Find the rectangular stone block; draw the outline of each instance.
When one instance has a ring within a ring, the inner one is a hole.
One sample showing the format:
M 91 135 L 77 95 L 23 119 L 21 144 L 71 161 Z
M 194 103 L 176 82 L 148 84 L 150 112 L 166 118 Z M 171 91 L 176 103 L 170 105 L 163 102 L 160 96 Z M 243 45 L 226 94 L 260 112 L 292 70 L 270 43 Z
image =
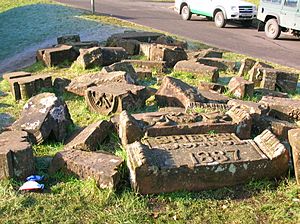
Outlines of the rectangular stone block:
M 49 67 L 56 66 L 67 61 L 68 62 L 74 62 L 77 58 L 79 55 L 73 48 L 72 46 L 64 45 L 58 45 L 58 46 L 51 48 L 44 49 L 43 56 L 43 61 L 45 65 Z
M 40 92 L 42 88 L 51 88 L 52 86 L 52 77 L 49 75 L 33 75 L 35 76 L 30 76 L 21 78 L 13 79 L 10 80 L 10 87 L 12 95 L 14 96 L 15 100 L 26 99 L 27 99 L 35 95 Z
M 5 178 L 13 177 L 13 167 L 12 156 L 12 152 L 9 150 L 0 150 L 0 180 L 7 179 Z
M 228 60 L 221 58 L 207 58 L 203 57 L 205 58 L 198 58 L 197 61 L 198 62 L 201 64 L 203 64 L 208 66 L 217 67 L 219 70 L 224 71 L 228 70 L 232 71 L 236 71 L 237 69 L 237 67 L 236 62 Z
M 150 69 L 159 73 L 162 73 L 166 71 L 166 63 L 163 61 L 152 61 L 134 60 L 122 60 L 122 62 L 126 62 L 131 64 L 134 67 L 139 68 Z
M 290 130 L 288 133 L 288 136 L 289 142 L 292 148 L 293 160 L 295 175 L 298 185 L 300 185 L 300 130 L 299 128 L 297 129 Z
M 142 142 L 136 142 L 126 146 L 128 158 L 127 163 L 130 171 L 131 183 L 134 189 L 142 194 L 153 194 L 165 192 L 171 192 L 183 190 L 194 191 L 217 188 L 239 184 L 247 182 L 253 179 L 270 178 L 278 177 L 286 173 L 288 166 L 288 161 L 287 150 L 282 151 L 282 145 L 277 145 L 269 151 L 265 152 L 265 148 L 261 148 L 252 140 L 241 140 L 233 134 L 224 134 L 173 135 L 171 136 L 161 136 L 145 138 Z
M 108 188 L 112 189 L 116 187 L 120 179 L 120 175 L 118 170 L 123 162 L 121 158 L 108 153 L 96 152 L 89 152 L 78 150 L 65 150 L 56 154 L 51 163 L 49 169 L 49 173 L 52 174 L 61 169 L 66 172 L 74 174 L 81 179 L 86 179 L 91 178 L 95 179 L 97 185 L 101 188 Z
M 125 33 L 121 33 L 110 35 L 112 36 L 107 39 L 107 46 L 110 46 L 111 43 L 117 41 L 115 40 L 123 39 L 127 40 L 128 39 L 137 40 L 137 41 L 149 43 L 154 41 L 158 39 L 161 35 L 162 36 L 164 35 L 160 33 L 150 32 L 123 32 Z
M 27 72 L 20 71 L 18 72 L 6 73 L 2 75 L 3 79 L 4 79 L 8 81 L 10 81 L 12 79 L 21 78 L 31 76 L 31 73 Z
M 236 97 L 240 99 L 242 99 L 246 97 L 252 97 L 254 92 L 254 84 L 252 81 L 248 81 L 244 79 L 241 77 L 232 77 L 228 85 L 229 92 L 233 94 Z

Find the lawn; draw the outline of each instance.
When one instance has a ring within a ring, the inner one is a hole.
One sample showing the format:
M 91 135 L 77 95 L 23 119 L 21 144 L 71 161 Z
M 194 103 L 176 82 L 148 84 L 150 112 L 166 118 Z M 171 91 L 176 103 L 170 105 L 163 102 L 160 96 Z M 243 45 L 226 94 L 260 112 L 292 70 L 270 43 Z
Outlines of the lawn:
M 114 191 L 99 189 L 93 180 L 78 180 L 73 176 L 59 172 L 51 176 L 47 175 L 47 166 L 50 158 L 57 152 L 63 149 L 63 143 L 51 142 L 46 142 L 41 145 L 33 147 L 36 158 L 37 173 L 45 176 L 45 191 L 41 193 L 23 193 L 16 190 L 23 183 L 12 180 L 0 181 L 0 223 L 248 223 L 300 223 L 300 188 L 296 183 L 292 172 L 282 179 L 278 180 L 271 180 L 253 181 L 248 184 L 214 190 L 204 191 L 196 193 L 182 192 L 143 196 L 136 193 L 130 188 L 127 169 L 122 172 L 123 179 L 118 189 Z M 89 111 L 83 98 L 66 92 L 61 96 L 66 102 L 70 111 L 74 124 L 73 130 L 79 127 L 83 127 L 96 121 L 108 118 Z M 46 68 L 39 62 L 26 69 L 34 74 L 51 73 L 53 78 L 58 77 L 74 78 L 83 74 L 99 72 L 100 68 L 84 70 L 74 64 L 69 68 Z M 17 119 L 25 102 L 21 101 L 16 103 L 10 94 L 0 97 L 0 114 L 9 114 L 13 119 Z M 33 4 L 42 3 L 48 5 L 49 1 L 29 0 L 20 0 L 16 1 L 2 0 L 0 4 L 0 17 L 9 11 Z M 112 147 L 108 149 L 114 153 L 125 158 L 125 153 L 116 136 L 111 135 Z M 9 84 L 5 81 L 0 79 L 0 88 L 2 92 L 9 92 Z M 225 53 L 226 58 L 234 60 L 240 59 L 245 56 L 229 53 Z M 95 23 L 102 20 L 110 21 L 107 17 L 90 17 Z M 184 78 L 189 82 L 194 81 L 185 74 L 172 74 L 178 77 Z M 142 28 L 135 27 L 131 24 L 124 23 L 123 25 L 134 28 Z M 49 9 L 54 9 L 57 5 L 51 4 Z M 65 20 L 64 16 L 59 19 Z M 224 76 L 233 74 L 223 74 Z

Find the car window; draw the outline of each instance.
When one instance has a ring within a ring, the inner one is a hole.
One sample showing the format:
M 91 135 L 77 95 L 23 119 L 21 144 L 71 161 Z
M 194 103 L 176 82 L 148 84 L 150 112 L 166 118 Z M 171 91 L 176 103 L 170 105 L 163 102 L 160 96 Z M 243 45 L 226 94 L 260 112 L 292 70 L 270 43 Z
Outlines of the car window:
M 284 5 L 290 7 L 297 7 L 297 4 L 298 0 L 285 0 Z
M 279 4 L 280 5 L 282 1 L 280 0 L 263 0 L 263 2 L 265 2 L 275 4 Z

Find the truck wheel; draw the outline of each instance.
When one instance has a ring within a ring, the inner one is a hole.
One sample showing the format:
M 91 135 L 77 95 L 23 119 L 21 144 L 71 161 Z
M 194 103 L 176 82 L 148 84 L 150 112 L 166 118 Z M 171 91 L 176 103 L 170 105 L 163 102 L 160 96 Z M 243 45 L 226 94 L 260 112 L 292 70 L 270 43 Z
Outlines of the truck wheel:
M 222 11 L 219 11 L 215 14 L 214 19 L 215 25 L 220 28 L 221 28 L 225 27 L 226 23 L 226 20 Z
M 192 15 L 190 11 L 188 6 L 186 5 L 184 5 L 181 10 L 181 16 L 183 20 L 190 20 Z
M 279 37 L 281 33 L 281 29 L 276 19 L 270 19 L 266 22 L 265 29 L 265 33 L 267 37 L 273 39 L 277 39 Z

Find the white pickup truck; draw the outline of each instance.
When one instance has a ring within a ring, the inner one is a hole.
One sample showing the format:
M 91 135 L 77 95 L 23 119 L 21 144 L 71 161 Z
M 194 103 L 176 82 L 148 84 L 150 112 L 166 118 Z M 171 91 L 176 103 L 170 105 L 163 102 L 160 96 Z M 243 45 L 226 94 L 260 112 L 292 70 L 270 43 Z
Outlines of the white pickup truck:
M 256 6 L 248 2 L 240 0 L 175 0 L 175 9 L 181 16 L 183 20 L 190 20 L 192 15 L 193 14 L 198 15 L 205 16 L 209 19 L 213 19 L 217 27 L 224 28 L 228 20 L 241 21 L 242 25 L 247 27 L 251 26 L 253 18 L 256 18 L 257 10 Z

